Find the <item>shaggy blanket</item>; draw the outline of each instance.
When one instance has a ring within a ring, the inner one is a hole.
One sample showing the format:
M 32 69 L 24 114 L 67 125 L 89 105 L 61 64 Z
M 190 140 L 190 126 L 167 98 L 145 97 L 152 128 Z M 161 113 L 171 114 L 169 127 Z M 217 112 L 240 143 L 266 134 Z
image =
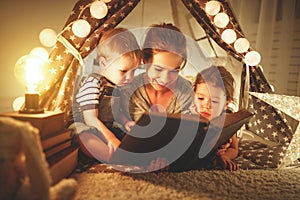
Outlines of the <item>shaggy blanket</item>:
M 165 172 L 139 173 L 121 172 L 111 168 L 103 164 L 95 164 L 83 172 L 78 171 L 73 173 L 72 177 L 78 181 L 78 189 L 75 198 L 76 200 L 95 199 L 188 199 L 266 199 L 279 200 L 290 199 L 300 199 L 300 168 L 293 168 L 277 170 L 273 169 L 263 169 L 241 170 L 232 172 L 220 170 L 198 170 L 176 173 Z

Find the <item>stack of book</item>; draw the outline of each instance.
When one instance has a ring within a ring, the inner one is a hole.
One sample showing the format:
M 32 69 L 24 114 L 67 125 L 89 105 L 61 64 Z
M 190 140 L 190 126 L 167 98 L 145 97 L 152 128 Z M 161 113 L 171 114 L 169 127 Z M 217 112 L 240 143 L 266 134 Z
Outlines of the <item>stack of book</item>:
M 1 114 L 2 115 L 15 118 L 16 119 L 29 122 L 35 127 L 39 130 L 41 140 L 41 144 L 46 158 L 49 164 L 49 169 L 53 180 L 53 184 L 57 183 L 60 180 L 70 175 L 75 168 L 77 164 L 78 160 L 78 144 L 74 143 L 71 135 L 71 130 L 65 128 L 64 119 L 64 112 L 47 112 L 49 111 L 39 114 L 24 114 L 16 112 L 12 112 Z

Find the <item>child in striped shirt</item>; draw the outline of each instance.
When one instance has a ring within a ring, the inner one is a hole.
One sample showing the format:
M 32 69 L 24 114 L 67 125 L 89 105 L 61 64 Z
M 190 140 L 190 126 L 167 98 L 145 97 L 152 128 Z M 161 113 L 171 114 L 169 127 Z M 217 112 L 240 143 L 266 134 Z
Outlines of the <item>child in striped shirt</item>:
M 140 65 L 142 58 L 142 54 L 135 37 L 131 32 L 123 28 L 115 28 L 105 32 L 100 39 L 97 49 L 97 57 L 100 67 L 98 72 L 88 75 L 81 83 L 78 93 L 76 94 L 73 109 L 73 124 L 69 127 L 76 130 L 79 136 L 79 142 L 82 152 L 89 157 L 93 157 L 102 162 L 107 162 L 112 154 L 119 145 L 122 138 L 121 129 L 117 127 L 115 122 L 118 121 L 121 114 L 119 111 L 119 87 L 127 85 L 133 78 L 135 69 Z

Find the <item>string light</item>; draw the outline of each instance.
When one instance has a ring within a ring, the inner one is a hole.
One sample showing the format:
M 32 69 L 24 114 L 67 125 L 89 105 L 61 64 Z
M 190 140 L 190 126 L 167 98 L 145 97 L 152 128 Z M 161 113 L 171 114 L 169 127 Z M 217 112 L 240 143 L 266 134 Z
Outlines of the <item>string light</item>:
M 84 19 L 80 19 L 76 21 L 72 24 L 72 30 L 74 34 L 78 37 L 83 38 L 87 36 L 90 32 L 91 28 L 90 24 L 85 20 Z
M 218 32 L 221 33 L 221 39 L 226 43 L 229 45 L 233 45 L 234 50 L 238 53 L 239 53 L 243 54 L 245 63 L 250 66 L 255 66 L 259 64 L 261 60 L 261 58 L 260 54 L 256 51 L 250 51 L 250 44 L 248 40 L 242 36 L 243 34 L 238 32 L 238 33 L 234 30 L 228 27 L 230 20 L 228 15 L 220 2 L 212 0 L 213 1 L 208 1 L 205 5 L 204 9 L 207 14 L 213 21 L 214 26 L 216 27 Z
M 225 28 L 227 26 L 229 22 L 229 18 L 227 14 L 223 12 L 219 13 L 214 17 L 214 24 L 219 28 Z
M 235 50 L 239 53 L 242 53 L 247 52 L 248 48 L 249 50 L 250 45 L 249 41 L 245 38 L 239 38 L 235 41 L 234 46 Z
M 244 60 L 245 63 L 250 66 L 255 66 L 259 64 L 261 60 L 261 56 L 260 55 L 257 51 L 251 51 L 247 53 L 246 54 Z
M 95 1 L 91 4 L 90 9 L 90 11 L 92 16 L 97 19 L 101 19 L 105 17 L 107 15 L 108 11 L 108 9 L 105 3 L 106 2 L 100 1 Z
M 208 2 L 207 2 L 205 6 L 205 10 L 208 15 L 214 16 L 214 15 L 218 14 L 221 8 L 220 3 L 217 1 L 210 1 Z
M 230 44 L 234 42 L 237 38 L 236 32 L 232 29 L 226 29 L 222 32 L 221 36 L 222 40 L 226 42 L 228 44 Z
M 46 47 L 53 47 L 56 43 L 56 38 L 57 34 L 56 33 L 53 29 L 49 28 L 46 28 L 42 30 L 39 35 L 39 39 L 42 45 Z

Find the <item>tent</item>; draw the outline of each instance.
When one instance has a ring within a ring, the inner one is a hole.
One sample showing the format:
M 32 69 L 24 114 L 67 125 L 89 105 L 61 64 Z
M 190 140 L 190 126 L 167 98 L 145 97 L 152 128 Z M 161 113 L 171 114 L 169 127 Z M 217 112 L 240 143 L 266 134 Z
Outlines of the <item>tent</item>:
M 100 19 L 95 18 L 89 10 L 94 0 L 79 0 L 75 5 L 62 31 L 58 36 L 56 45 L 50 53 L 49 60 L 50 66 L 48 79 L 41 92 L 41 99 L 40 105 L 47 110 L 60 110 L 65 112 L 65 119 L 67 119 L 72 108 L 73 94 L 77 74 L 83 64 L 83 59 L 96 47 L 97 43 L 103 32 L 118 25 L 136 6 L 141 0 L 103 0 L 106 4 L 108 9 L 106 15 Z M 270 85 L 265 78 L 260 66 L 256 64 L 250 66 L 245 64 L 241 76 L 241 80 L 240 107 L 247 108 L 256 114 L 246 128 L 266 140 L 270 140 L 276 144 L 273 146 L 268 146 L 264 145 L 260 146 L 259 151 L 248 152 L 241 156 L 246 159 L 254 165 L 262 167 L 277 167 L 289 165 L 295 161 L 298 157 L 294 157 L 288 161 L 283 159 L 290 144 L 295 140 L 299 141 L 299 134 L 295 134 L 289 126 L 284 115 L 275 108 L 247 92 L 272 93 Z M 237 38 L 245 38 L 237 20 L 232 11 L 230 5 L 227 0 L 210 1 L 206 0 L 182 0 L 183 3 L 205 32 L 211 38 L 222 48 L 238 61 L 244 62 L 247 53 L 253 50 L 250 46 L 246 52 L 239 53 L 234 47 L 233 43 L 229 43 L 224 41 L 221 33 L 226 29 L 230 29 L 234 31 Z M 229 16 L 230 21 L 227 26 L 220 28 L 216 27 L 213 22 L 213 17 L 207 14 L 205 7 L 208 2 L 217 2 L 221 5 L 220 9 Z M 74 25 L 79 19 L 88 22 L 90 29 L 87 34 L 81 36 L 75 35 L 72 29 Z M 256 155 L 266 152 L 263 161 L 258 159 Z M 277 155 L 273 157 L 268 157 L 269 153 L 276 151 Z M 261 124 L 264 124 L 273 128 L 263 128 Z M 273 134 L 281 131 L 282 134 Z M 300 148 L 292 148 L 296 151 Z

